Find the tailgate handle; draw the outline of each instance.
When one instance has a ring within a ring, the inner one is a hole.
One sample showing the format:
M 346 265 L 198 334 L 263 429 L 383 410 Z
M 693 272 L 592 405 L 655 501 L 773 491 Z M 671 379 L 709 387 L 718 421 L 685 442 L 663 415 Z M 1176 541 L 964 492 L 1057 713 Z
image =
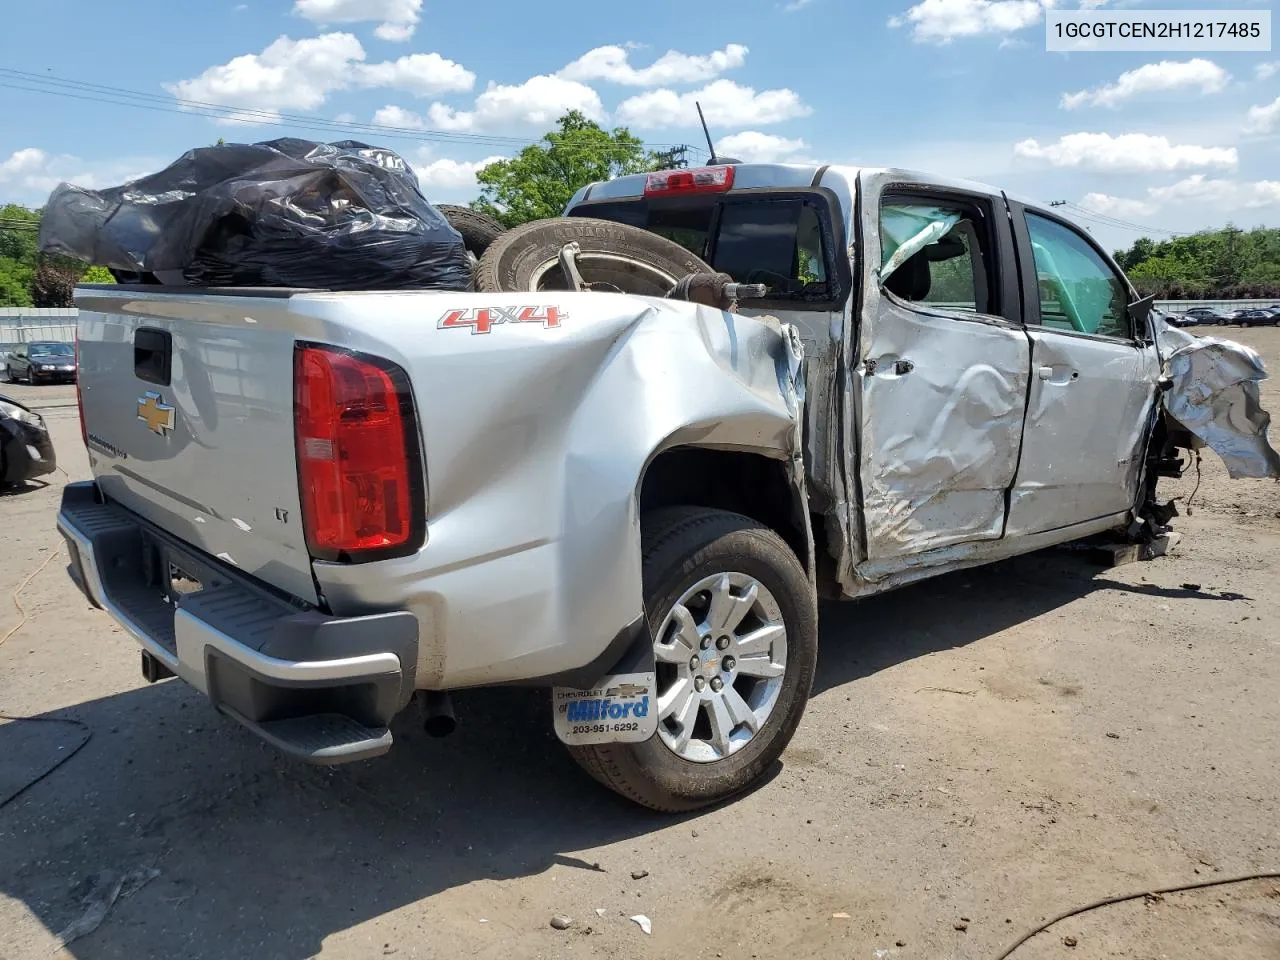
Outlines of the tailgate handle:
M 134 363 L 135 375 L 142 381 L 168 387 L 171 383 L 171 360 L 172 350 L 171 335 L 168 331 L 152 328 L 138 328 L 134 335 Z

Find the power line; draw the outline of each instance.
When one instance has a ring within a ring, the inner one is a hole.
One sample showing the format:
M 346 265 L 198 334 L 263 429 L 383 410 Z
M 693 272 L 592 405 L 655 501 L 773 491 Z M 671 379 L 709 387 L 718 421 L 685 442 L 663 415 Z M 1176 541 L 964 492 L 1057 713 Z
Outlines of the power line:
M 1164 234 L 1173 237 L 1189 235 L 1186 233 L 1142 224 L 1090 210 L 1082 205 L 1067 201 L 1051 201 L 1048 206 L 1055 207 L 1065 206 L 1071 209 L 1073 215 L 1081 219 L 1089 220 L 1100 225 L 1137 232 Z
M 451 143 L 502 146 L 528 145 L 542 142 L 542 138 L 535 138 L 424 129 L 371 122 L 351 121 L 281 112 L 251 107 L 238 107 L 204 101 L 167 96 L 49 75 L 44 75 L 0 67 L 0 87 L 92 102 L 223 120 L 240 120 L 250 125 L 373 134 L 388 138 Z M 560 147 L 564 150 L 598 153 L 616 149 L 613 145 Z M 678 147 L 682 144 L 654 143 L 647 146 Z

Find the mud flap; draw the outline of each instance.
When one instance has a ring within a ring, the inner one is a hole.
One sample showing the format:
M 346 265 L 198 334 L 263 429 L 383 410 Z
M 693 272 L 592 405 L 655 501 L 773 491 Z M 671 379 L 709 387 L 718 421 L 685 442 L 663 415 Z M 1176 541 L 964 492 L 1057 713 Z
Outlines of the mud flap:
M 552 692 L 552 705 L 555 733 L 562 743 L 574 746 L 645 742 L 657 732 L 656 668 L 652 640 L 646 628 L 611 670 L 587 689 L 555 687 Z

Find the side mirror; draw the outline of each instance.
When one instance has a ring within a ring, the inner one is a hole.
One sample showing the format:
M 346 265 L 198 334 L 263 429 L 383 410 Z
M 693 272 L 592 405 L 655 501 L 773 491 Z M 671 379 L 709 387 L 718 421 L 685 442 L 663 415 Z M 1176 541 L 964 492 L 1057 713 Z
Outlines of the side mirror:
M 1151 314 L 1156 296 L 1152 295 L 1130 304 L 1127 309 L 1137 339 L 1143 342 L 1150 342 L 1154 340 L 1154 331 L 1151 324 Z

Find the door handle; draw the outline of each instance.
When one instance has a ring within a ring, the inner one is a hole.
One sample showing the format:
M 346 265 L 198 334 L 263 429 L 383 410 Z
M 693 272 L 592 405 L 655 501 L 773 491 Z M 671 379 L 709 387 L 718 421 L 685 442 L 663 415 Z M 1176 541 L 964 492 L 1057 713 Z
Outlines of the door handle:
M 1079 379 L 1079 372 L 1074 370 L 1069 371 L 1064 368 L 1057 368 L 1050 366 L 1043 366 L 1038 368 L 1037 375 L 1040 380 L 1045 381 L 1063 384 L 1073 382 Z
M 897 376 L 904 376 L 914 370 L 914 363 L 906 359 L 898 359 L 893 362 L 893 373 Z M 874 358 L 866 360 L 864 364 L 865 372 L 867 376 L 875 376 L 880 367 L 880 361 Z

